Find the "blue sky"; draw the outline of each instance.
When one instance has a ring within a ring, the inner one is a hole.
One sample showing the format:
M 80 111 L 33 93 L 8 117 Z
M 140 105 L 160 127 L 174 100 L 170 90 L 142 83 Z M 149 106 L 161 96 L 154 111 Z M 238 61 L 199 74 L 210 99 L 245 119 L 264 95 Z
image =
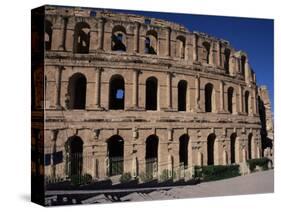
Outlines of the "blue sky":
M 274 48 L 273 40 L 274 32 L 274 22 L 270 19 L 258 19 L 248 18 L 230 17 L 218 16 L 196 15 L 169 13 L 149 12 L 137 11 L 117 10 L 126 13 L 138 14 L 162 19 L 182 24 L 191 31 L 196 31 L 203 32 L 216 37 L 228 40 L 233 47 L 237 50 L 244 50 L 248 55 L 250 64 L 256 74 L 258 85 L 266 85 L 268 89 L 271 100 L 272 111 L 274 111 L 274 89 L 274 65 L 273 58 Z

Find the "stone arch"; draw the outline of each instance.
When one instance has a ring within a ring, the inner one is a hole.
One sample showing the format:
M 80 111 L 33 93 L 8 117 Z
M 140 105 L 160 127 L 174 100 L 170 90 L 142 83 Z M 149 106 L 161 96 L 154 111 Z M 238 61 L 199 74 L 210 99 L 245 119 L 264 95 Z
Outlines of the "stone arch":
M 87 81 L 85 76 L 81 73 L 74 73 L 69 79 L 68 91 L 69 99 L 67 103 L 67 107 L 70 109 L 85 109 L 86 97 L 86 93 Z
M 109 82 L 109 109 L 117 110 L 120 109 L 124 109 L 125 103 L 125 83 L 124 79 L 121 75 L 117 74 L 112 76 Z
M 249 114 L 249 111 L 250 107 L 249 109 L 250 103 L 250 95 L 249 91 L 245 91 L 244 99 L 245 107 L 245 113 L 248 114 Z
M 225 48 L 224 53 L 224 68 L 227 74 L 229 73 L 229 68 L 230 56 L 231 52 L 229 48 Z
M 215 106 L 215 101 L 214 96 L 215 98 L 214 91 L 214 87 L 211 83 L 207 83 L 205 86 L 205 112 L 214 112 Z
M 78 176 L 82 175 L 83 167 L 83 145 L 84 143 L 82 139 L 78 136 L 75 135 L 68 138 L 66 143 L 65 146 L 66 152 L 67 154 L 66 161 L 68 169 L 68 174 L 69 178 L 71 176 L 78 175 Z
M 123 173 L 124 165 L 124 140 L 121 136 L 117 135 L 114 135 L 107 139 L 107 154 L 109 161 L 109 168 L 108 172 L 109 176 L 121 175 Z
M 210 62 L 210 48 L 211 46 L 209 42 L 205 41 L 202 43 L 203 49 L 203 53 L 204 57 L 203 55 L 203 59 L 208 65 Z
M 230 162 L 231 164 L 235 163 L 239 163 L 239 145 L 237 135 L 236 133 L 232 133 L 230 137 Z
M 84 22 L 78 22 L 75 26 L 74 33 L 74 37 L 73 52 L 76 53 L 82 53 L 84 54 L 89 53 L 90 35 L 90 27 L 88 23 Z
M 183 80 L 180 80 L 178 84 L 178 111 L 186 111 L 187 109 L 187 100 L 188 102 L 187 98 L 188 94 L 187 96 L 187 81 Z
M 180 58 L 184 58 L 185 56 L 185 50 L 186 40 L 184 36 L 180 35 L 178 37 L 177 35 L 176 42 L 176 57 Z
M 146 101 L 145 106 L 146 110 L 157 110 L 158 108 L 158 82 L 157 78 L 153 77 L 149 77 L 146 81 Z
M 145 53 L 150 54 L 157 54 L 158 40 L 158 36 L 156 31 L 154 30 L 149 30 L 148 32 L 147 30 L 145 41 Z
M 235 102 L 234 89 L 233 87 L 229 87 L 227 91 L 227 108 L 229 113 L 234 113 L 235 106 Z
M 248 159 L 252 159 L 253 158 L 253 154 L 252 150 L 254 146 L 253 143 L 253 135 L 251 132 L 248 136 L 248 144 L 247 142 L 248 146 Z
M 121 51 L 125 52 L 127 49 L 127 45 L 126 30 L 123 26 L 119 25 L 117 25 L 113 27 L 112 32 L 112 42 L 111 47 L 112 51 Z
M 153 134 L 153 135 L 148 136 L 146 140 L 146 150 L 145 154 L 146 168 L 146 173 L 153 176 L 157 173 L 158 169 L 158 152 L 159 140 L 158 136 L 157 136 Z
M 47 50 L 51 50 L 52 38 L 53 25 L 52 24 L 49 20 L 45 20 L 45 26 L 44 24 L 45 30 L 45 34 L 44 38 L 45 44 L 45 49 Z
M 215 145 L 216 139 L 216 135 L 214 133 L 210 134 L 207 138 L 207 165 L 214 165 L 215 163 L 215 155 L 216 149 Z
M 180 164 L 182 164 L 187 168 L 189 164 L 189 145 L 190 147 L 189 140 L 189 136 L 186 134 L 184 134 L 179 137 L 179 156 Z

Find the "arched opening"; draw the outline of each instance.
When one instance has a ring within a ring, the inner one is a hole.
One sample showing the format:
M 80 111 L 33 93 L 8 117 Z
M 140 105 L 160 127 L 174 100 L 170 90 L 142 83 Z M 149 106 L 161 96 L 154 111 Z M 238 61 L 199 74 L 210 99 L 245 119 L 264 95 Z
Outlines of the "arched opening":
M 203 59 L 208 65 L 210 61 L 210 43 L 207 42 L 203 42 L 202 46 L 203 44 L 203 56 L 204 54 Z
M 246 91 L 245 94 L 245 113 L 248 114 L 249 114 L 249 91 Z
M 213 86 L 211 83 L 209 83 L 205 85 L 205 112 L 213 112 Z
M 234 93 L 234 89 L 231 87 L 229 87 L 227 91 L 227 103 L 228 111 L 229 113 L 233 113 L 233 105 Z
M 209 135 L 207 139 L 207 164 L 210 165 L 214 165 L 214 154 L 215 154 L 214 150 L 216 135 L 212 133 L 212 134 Z
M 176 39 L 176 56 L 179 58 L 184 58 L 185 56 L 185 44 L 186 42 L 185 37 L 181 36 L 178 36 Z
M 123 77 L 120 75 L 115 75 L 111 77 L 109 85 L 109 109 L 117 110 L 124 109 L 125 95 L 125 83 Z
M 146 110 L 157 110 L 158 104 L 157 106 L 158 98 L 158 82 L 156 78 L 154 77 L 149 77 L 146 81 Z
M 187 82 L 184 80 L 180 80 L 178 84 L 178 111 L 186 111 L 186 107 L 187 91 Z
M 146 34 L 145 43 L 145 53 L 148 54 L 157 54 L 157 32 L 153 30 L 149 30 Z
M 120 51 L 125 52 L 126 50 L 126 31 L 124 27 L 119 25 L 117 26 L 115 26 L 112 31 L 112 51 Z
M 230 54 L 231 53 L 230 49 L 226 48 L 224 51 L 224 68 L 227 74 L 228 72 L 229 74 L 229 68 Z
M 180 164 L 185 166 L 183 167 L 187 168 L 188 166 L 188 154 L 189 140 L 189 136 L 187 134 L 183 134 L 185 135 L 180 136 L 179 140 L 180 142 L 179 148 Z
M 45 44 L 45 48 L 46 50 L 50 50 L 51 49 L 52 37 L 52 23 L 50 21 L 46 20 L 45 21 L 45 38 L 44 36 Z
M 83 22 L 80 22 L 76 24 L 74 32 L 74 45 L 73 49 L 74 53 L 89 53 L 90 34 L 90 27 L 87 23 Z
M 123 173 L 124 149 L 124 141 L 122 137 L 118 135 L 113 135 L 107 140 L 107 144 L 109 163 L 109 176 L 121 175 Z
M 158 136 L 154 135 L 151 135 L 147 137 L 146 142 L 146 151 L 145 155 L 146 165 L 146 173 L 151 176 L 154 176 L 155 172 L 156 174 L 158 170 L 158 146 L 159 140 Z
M 248 159 L 252 159 L 252 138 L 253 136 L 251 132 L 248 136 Z
M 230 143 L 231 141 L 230 145 L 231 149 L 230 147 L 231 151 L 231 159 L 230 157 L 231 164 L 235 163 L 239 160 L 237 160 L 238 155 L 236 155 L 236 147 L 237 149 L 236 144 L 237 146 L 236 141 L 237 136 L 236 133 L 232 133 L 234 134 L 231 134 L 230 139 Z
M 242 55 L 241 58 L 241 71 L 243 76 L 245 76 L 245 72 L 246 60 L 246 56 Z
M 69 138 L 68 139 L 66 143 L 66 152 L 68 152 L 69 158 L 69 176 L 78 175 L 80 176 L 82 174 L 83 166 L 83 143 L 82 139 L 78 136 L 73 136 Z
M 77 74 L 72 75 L 69 80 L 68 92 L 69 96 L 69 109 L 85 109 L 86 95 L 86 90 L 87 82 L 86 78 L 83 74 L 79 73 L 75 73 Z

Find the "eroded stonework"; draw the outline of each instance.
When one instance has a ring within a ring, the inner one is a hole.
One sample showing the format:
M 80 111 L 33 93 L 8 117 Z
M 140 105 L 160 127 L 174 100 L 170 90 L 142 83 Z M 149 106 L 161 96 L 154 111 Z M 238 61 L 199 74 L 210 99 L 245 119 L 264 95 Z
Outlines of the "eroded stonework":
M 258 95 L 262 100 L 266 96 L 265 106 L 269 104 L 268 94 L 264 95 L 263 88 L 257 89 L 255 74 L 249 64 L 248 56 L 245 52 L 235 50 L 227 41 L 197 32 L 191 32 L 183 26 L 163 20 L 135 15 L 123 14 L 102 10 L 47 6 L 45 12 L 45 54 L 44 75 L 45 95 L 44 104 L 45 110 L 44 149 L 47 159 L 45 163 L 45 175 L 64 179 L 76 174 L 88 173 L 97 179 L 112 178 L 128 171 L 133 177 L 149 172 L 156 178 L 166 169 L 170 173 L 176 172 L 177 178 L 191 178 L 194 165 L 212 165 L 243 164 L 248 158 L 259 158 L 263 156 L 261 137 L 261 123 L 258 105 Z M 35 108 L 41 108 L 42 96 L 36 95 Z M 271 108 L 266 106 L 267 115 Z M 39 70 L 33 75 L 42 74 Z M 273 127 L 267 121 L 267 127 Z

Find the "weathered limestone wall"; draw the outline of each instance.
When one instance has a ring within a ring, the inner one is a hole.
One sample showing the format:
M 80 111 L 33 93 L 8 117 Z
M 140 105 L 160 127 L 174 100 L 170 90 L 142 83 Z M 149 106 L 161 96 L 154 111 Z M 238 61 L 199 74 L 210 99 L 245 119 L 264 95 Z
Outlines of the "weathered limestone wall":
M 214 133 L 215 137 L 213 154 L 215 165 L 224 165 L 233 163 L 230 158 L 235 156 L 234 163 L 243 163 L 249 158 L 261 158 L 262 146 L 260 132 L 261 127 L 257 102 L 258 95 L 254 72 L 251 70 L 246 53 L 234 49 L 227 41 L 209 36 L 198 32 L 192 32 L 180 25 L 162 20 L 135 15 L 121 14 L 115 14 L 109 11 L 78 8 L 48 7 L 46 9 L 46 21 L 50 22 L 52 33 L 47 35 L 52 47 L 45 52 L 45 114 L 46 118 L 45 131 L 45 153 L 50 155 L 56 152 L 61 152 L 63 156 L 61 163 L 55 164 L 53 160 L 45 168 L 46 176 L 69 177 L 66 170 L 69 169 L 69 153 L 66 149 L 68 139 L 74 136 L 81 138 L 83 142 L 83 173 L 90 173 L 94 178 L 103 179 L 108 177 L 108 139 L 115 134 L 122 137 L 124 141 L 124 159 L 123 172 L 130 172 L 137 175 L 145 171 L 146 138 L 151 135 L 155 135 L 159 138 L 158 149 L 158 176 L 165 169 L 179 171 L 180 163 L 179 150 L 180 146 L 179 141 L 182 134 L 189 137 L 187 150 L 188 158 L 188 165 L 184 170 L 189 177 L 194 165 L 208 165 L 208 136 Z M 70 78 L 78 73 L 86 78 L 86 98 L 85 109 L 69 109 L 67 103 L 69 99 Z M 116 75 L 121 76 L 124 81 L 125 98 L 123 110 L 109 110 L 109 94 L 110 80 Z M 145 108 L 146 100 L 146 82 L 149 77 L 155 77 L 157 81 L 157 110 L 148 112 Z M 83 23 L 83 35 L 89 36 L 88 53 L 78 53 L 76 47 L 77 28 Z M 186 111 L 178 111 L 179 94 L 178 86 L 181 79 L 187 82 L 186 101 Z M 126 51 L 112 51 L 112 36 L 121 32 Z M 206 112 L 205 107 L 206 93 L 205 88 L 209 82 L 213 87 L 211 98 L 212 112 Z M 146 54 L 145 49 L 146 36 L 151 37 L 151 45 L 156 49 L 156 54 Z M 235 135 L 235 144 L 231 145 L 231 135 Z M 233 96 L 230 102 L 229 92 L 232 88 Z M 228 110 L 231 101 L 232 112 Z

